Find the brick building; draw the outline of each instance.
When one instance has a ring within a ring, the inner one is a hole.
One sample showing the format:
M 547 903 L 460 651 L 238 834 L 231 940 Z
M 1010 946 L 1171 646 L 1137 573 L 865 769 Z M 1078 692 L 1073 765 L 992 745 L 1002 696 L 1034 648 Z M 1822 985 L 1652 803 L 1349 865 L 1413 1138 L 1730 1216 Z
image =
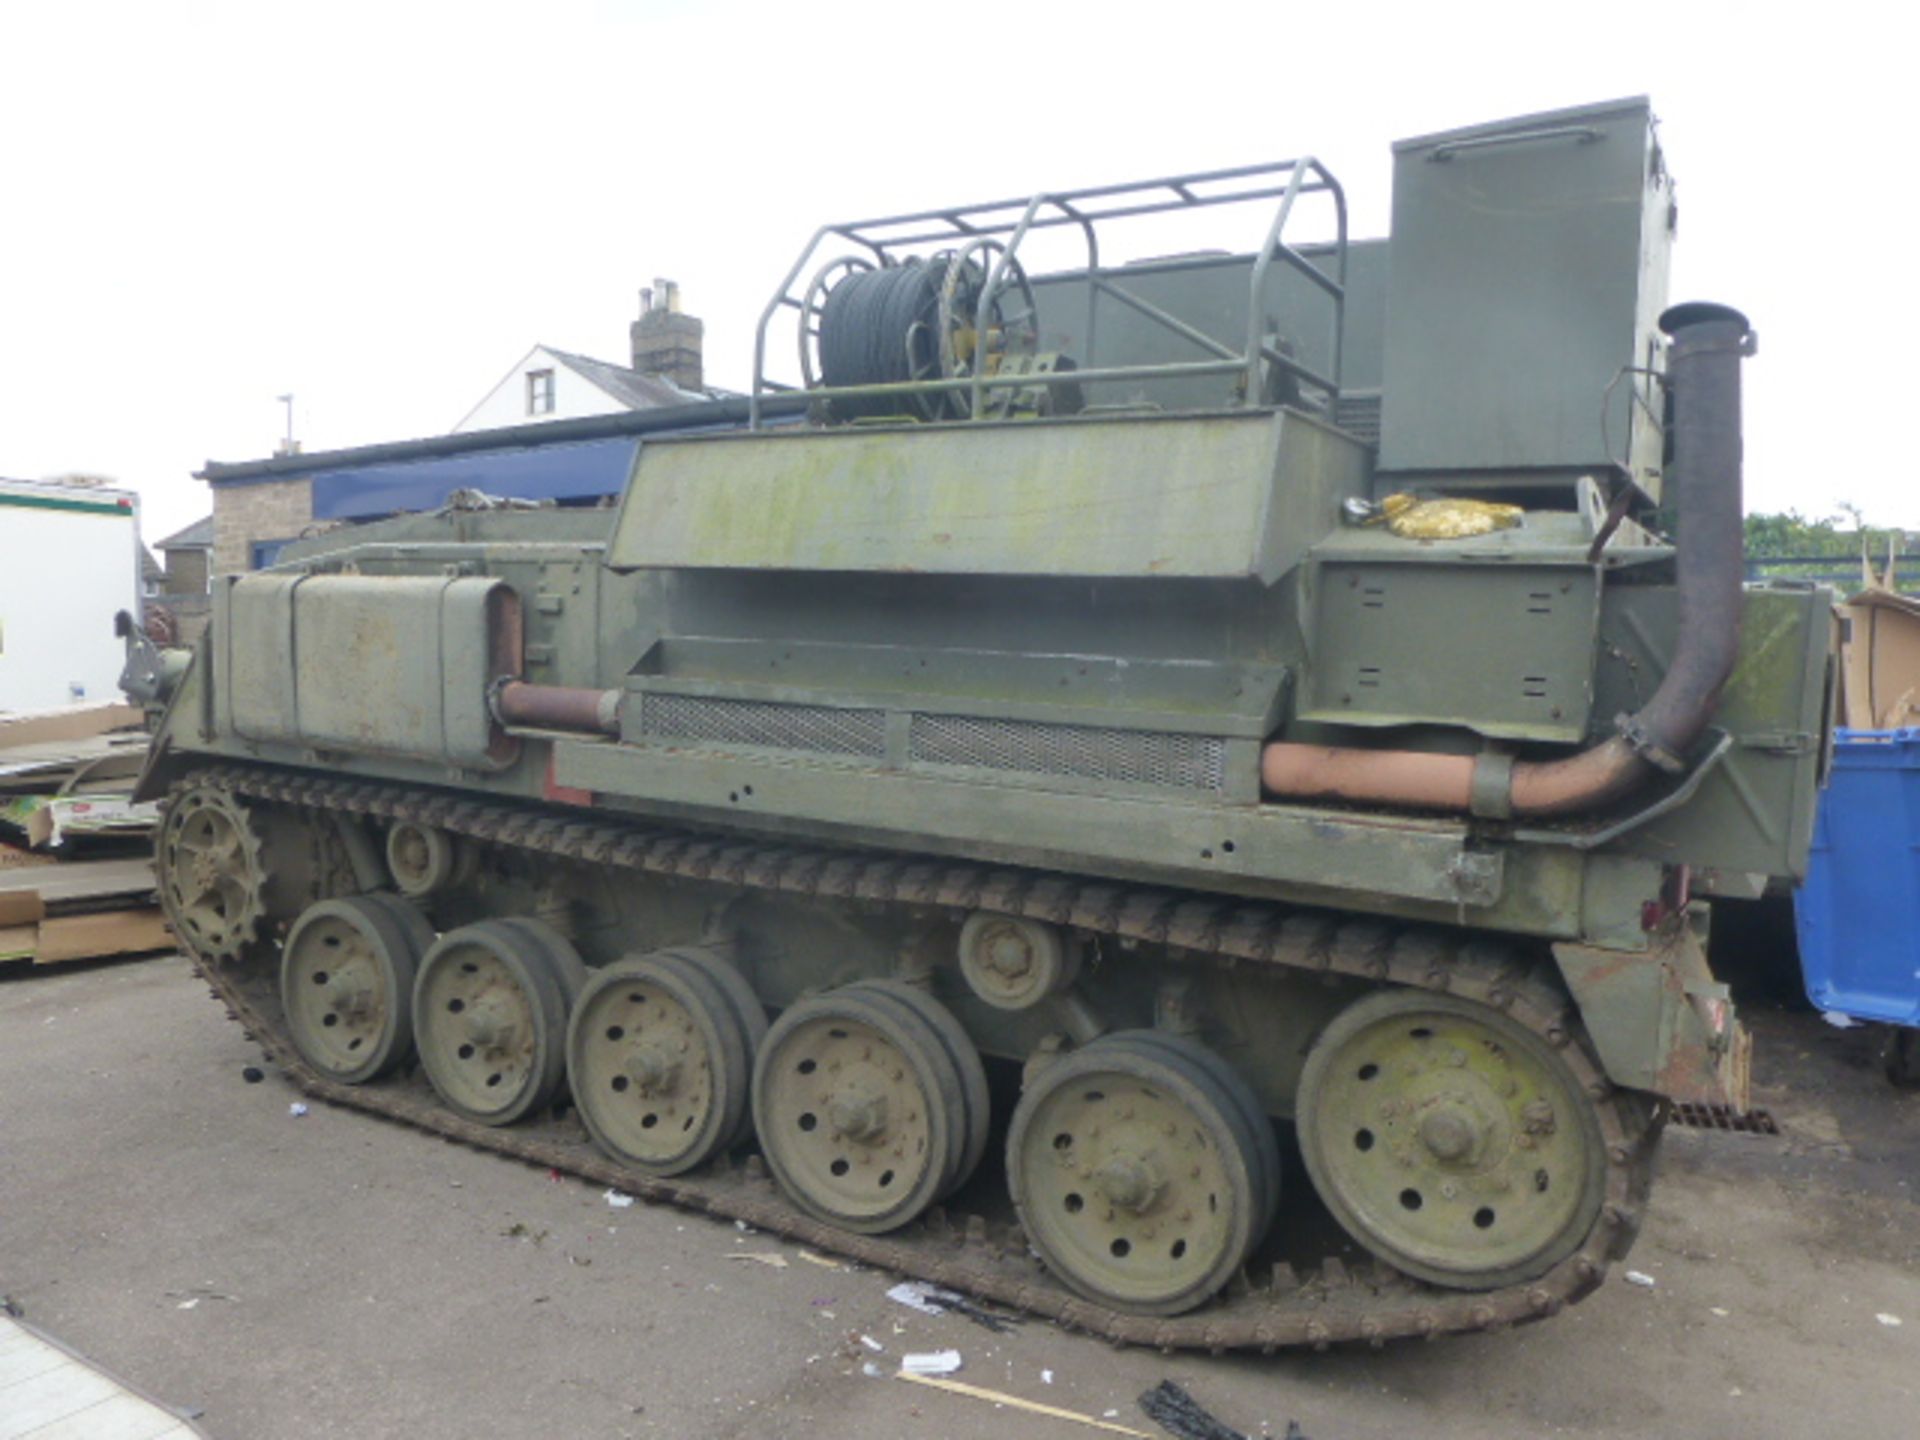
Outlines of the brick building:
M 214 520 L 209 516 L 155 543 L 162 559 L 146 598 L 149 617 L 156 609 L 166 612 L 160 632 L 170 637 L 170 643 L 194 643 L 205 629 L 210 615 L 210 585 Z
M 495 495 L 579 499 L 604 486 L 603 494 L 617 493 L 626 476 L 611 469 L 610 450 L 571 449 L 557 442 L 529 465 L 527 446 L 619 431 L 618 417 L 701 407 L 720 395 L 702 386 L 702 322 L 679 311 L 678 286 L 662 279 L 642 292 L 641 316 L 630 326 L 631 368 L 537 345 L 456 426 L 451 436 L 307 455 L 291 444 L 270 460 L 233 464 L 210 463 L 200 474 L 212 491 L 211 574 L 234 574 L 274 564 L 282 547 L 321 526 L 440 503 L 451 489 L 476 488 Z

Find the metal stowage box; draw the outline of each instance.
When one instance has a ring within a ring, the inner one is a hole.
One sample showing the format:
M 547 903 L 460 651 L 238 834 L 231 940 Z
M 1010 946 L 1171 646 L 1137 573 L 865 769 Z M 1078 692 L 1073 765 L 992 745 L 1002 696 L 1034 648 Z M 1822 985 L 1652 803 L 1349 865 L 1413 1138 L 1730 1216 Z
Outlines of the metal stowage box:
M 1806 990 L 1820 1009 L 1896 1024 L 1920 1027 L 1920 728 L 1885 731 L 1841 731 L 1836 744 L 1831 782 L 1820 806 L 1807 880 L 1796 897 L 1796 919 Z
M 1643 372 L 1657 354 L 1656 319 L 1665 303 L 1673 199 L 1645 100 L 1630 100 L 1425 137 L 1396 144 L 1381 470 L 1507 472 L 1628 465 L 1635 483 L 1657 500 L 1660 493 L 1660 388 Z

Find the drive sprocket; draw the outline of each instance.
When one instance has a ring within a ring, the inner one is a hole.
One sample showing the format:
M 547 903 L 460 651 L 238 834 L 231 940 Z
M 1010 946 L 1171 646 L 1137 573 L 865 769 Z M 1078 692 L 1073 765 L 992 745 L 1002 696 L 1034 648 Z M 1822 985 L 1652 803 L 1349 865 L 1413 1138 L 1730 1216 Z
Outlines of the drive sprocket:
M 204 961 L 231 962 L 241 959 L 263 934 L 268 876 L 261 837 L 245 806 L 225 788 L 205 783 L 187 785 L 168 796 L 156 833 L 155 862 L 157 886 L 164 913 L 178 941 Z

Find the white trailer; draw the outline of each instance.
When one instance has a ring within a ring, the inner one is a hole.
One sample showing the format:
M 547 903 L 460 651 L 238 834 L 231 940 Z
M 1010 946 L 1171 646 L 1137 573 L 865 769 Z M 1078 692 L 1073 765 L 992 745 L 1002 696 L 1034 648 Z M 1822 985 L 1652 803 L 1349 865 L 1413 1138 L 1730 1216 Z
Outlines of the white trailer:
M 118 699 L 117 681 L 123 661 L 123 644 L 114 636 L 113 619 L 119 609 L 140 616 L 138 497 L 132 492 L 88 484 L 0 480 L 0 715 Z

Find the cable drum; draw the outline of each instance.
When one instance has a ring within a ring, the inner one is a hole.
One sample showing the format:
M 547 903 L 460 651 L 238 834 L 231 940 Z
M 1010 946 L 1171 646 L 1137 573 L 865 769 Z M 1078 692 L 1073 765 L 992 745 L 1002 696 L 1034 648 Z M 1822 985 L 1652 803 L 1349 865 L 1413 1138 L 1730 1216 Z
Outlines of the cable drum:
M 940 289 L 945 264 L 915 258 L 896 266 L 849 274 L 829 291 L 820 310 L 819 350 L 822 381 L 829 387 L 865 386 L 938 378 L 940 373 L 937 327 Z M 936 419 L 949 411 L 945 395 L 837 398 L 832 404 L 835 418 L 848 419 L 913 413 Z

